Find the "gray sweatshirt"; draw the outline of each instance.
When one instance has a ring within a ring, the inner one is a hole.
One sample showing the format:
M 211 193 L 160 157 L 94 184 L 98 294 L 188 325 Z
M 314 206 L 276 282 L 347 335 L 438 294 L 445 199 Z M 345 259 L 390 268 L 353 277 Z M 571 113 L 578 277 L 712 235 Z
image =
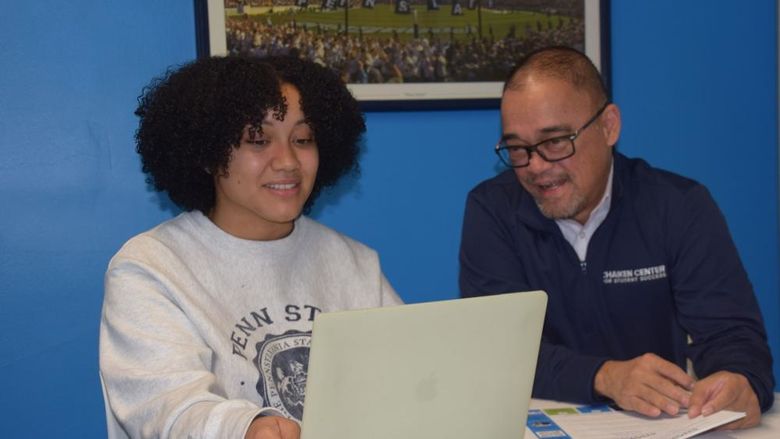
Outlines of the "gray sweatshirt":
M 100 332 L 100 368 L 110 406 L 119 421 L 132 438 L 243 438 L 250 422 L 263 412 L 301 420 L 312 322 L 320 312 L 395 305 L 402 303 L 382 273 L 375 251 L 304 216 L 298 219 L 291 235 L 276 241 L 248 241 L 225 233 L 198 211 L 183 214 L 129 240 L 111 260 L 105 279 L 105 293 Z

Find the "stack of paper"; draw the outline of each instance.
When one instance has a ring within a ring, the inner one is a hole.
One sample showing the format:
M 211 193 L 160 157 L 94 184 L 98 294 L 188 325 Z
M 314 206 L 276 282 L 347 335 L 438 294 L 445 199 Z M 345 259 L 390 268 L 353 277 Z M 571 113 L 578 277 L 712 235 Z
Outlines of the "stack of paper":
M 593 406 L 571 407 L 548 409 L 532 409 L 528 412 L 526 438 L 563 439 L 603 439 L 607 438 L 634 439 L 683 439 L 692 437 L 722 425 L 744 417 L 745 413 L 729 411 L 721 411 L 706 417 L 701 416 L 691 419 L 684 412 L 676 416 L 663 415 L 657 418 L 652 418 L 630 412 L 614 410 L 606 405 Z

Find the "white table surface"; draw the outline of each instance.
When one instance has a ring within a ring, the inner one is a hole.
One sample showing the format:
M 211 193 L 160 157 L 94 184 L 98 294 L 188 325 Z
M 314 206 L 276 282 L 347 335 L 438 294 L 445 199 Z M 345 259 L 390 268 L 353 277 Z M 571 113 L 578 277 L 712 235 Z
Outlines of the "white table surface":
M 710 439 L 780 439 L 780 407 L 780 393 L 775 393 L 775 403 L 769 411 L 763 414 L 760 425 L 750 429 L 731 431 L 715 431 L 696 436 L 697 438 Z M 564 407 L 576 406 L 576 404 L 536 399 L 532 399 L 530 405 L 532 409 Z M 535 437 L 527 431 L 526 434 L 526 439 Z

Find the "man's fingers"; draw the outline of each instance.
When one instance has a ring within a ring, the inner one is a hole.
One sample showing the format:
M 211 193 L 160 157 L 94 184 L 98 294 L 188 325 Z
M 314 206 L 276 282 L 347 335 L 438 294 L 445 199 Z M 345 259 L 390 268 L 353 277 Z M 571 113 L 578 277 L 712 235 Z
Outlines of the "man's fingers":
M 689 390 L 693 384 L 694 380 L 675 364 L 661 358 L 653 354 L 646 354 L 639 358 L 641 362 L 649 369 L 650 373 L 646 374 L 644 384 L 654 391 L 657 395 L 649 396 L 645 396 L 646 399 L 660 409 L 671 415 L 676 415 L 679 411 L 679 407 L 688 407 L 689 403 Z
M 684 389 L 690 390 L 694 387 L 695 380 L 682 369 L 680 367 L 673 363 L 653 355 L 655 360 L 654 365 L 658 373 L 662 375 L 673 382 L 678 386 Z
M 725 380 L 721 378 L 714 380 L 711 378 L 700 381 L 694 388 L 690 398 L 690 403 L 688 415 L 691 418 L 701 415 L 707 416 L 725 407 L 731 403 L 735 396 L 730 392 L 723 391 Z
M 690 395 L 687 389 L 681 387 L 675 382 L 669 380 L 664 376 L 657 375 L 648 381 L 647 385 L 659 394 L 663 396 L 663 400 L 658 401 L 659 404 L 664 404 L 664 406 L 660 406 L 665 412 L 673 415 L 677 413 L 680 407 L 688 407 L 690 402 Z
M 613 399 L 624 409 L 633 410 L 648 416 L 658 416 L 662 411 L 671 415 L 679 413 L 680 407 L 687 407 L 689 402 L 688 388 L 693 381 L 684 371 L 674 364 L 663 359 L 653 354 L 646 354 L 632 360 L 626 361 L 607 361 L 597 374 L 594 386 L 597 391 Z
M 643 401 L 670 415 L 675 415 L 679 412 L 681 404 L 675 400 L 670 398 L 666 392 L 662 392 L 650 385 L 646 385 L 644 390 L 638 395 Z M 670 387 L 675 385 L 670 383 Z
M 646 416 L 652 417 L 656 417 L 661 414 L 661 410 L 655 405 L 646 401 L 639 397 L 634 397 L 629 399 L 628 404 L 621 408 L 634 411 Z
M 688 414 L 692 418 L 701 414 L 707 416 L 720 410 L 725 409 L 746 412 L 746 417 L 723 426 L 718 429 L 737 429 L 753 427 L 760 423 L 761 413 L 757 397 L 744 376 L 730 372 L 720 371 L 698 382 L 691 397 L 692 404 Z
M 678 414 L 681 406 L 688 408 L 688 418 L 694 418 L 702 415 L 706 416 L 724 409 L 746 412 L 746 417 L 723 426 L 728 429 L 746 428 L 760 424 L 761 413 L 758 399 L 748 380 L 742 375 L 725 371 L 719 371 L 695 383 L 677 366 L 652 354 L 646 354 L 633 360 L 623 361 L 607 361 L 597 373 L 594 382 L 594 387 L 600 394 L 610 397 L 623 409 L 634 411 L 650 417 L 657 417 L 663 412 L 672 415 Z
M 734 389 L 730 387 L 724 388 L 721 386 L 716 391 L 712 392 L 710 397 L 704 403 L 702 407 L 702 413 L 704 416 L 708 416 L 729 406 L 736 400 L 737 396 L 734 391 Z

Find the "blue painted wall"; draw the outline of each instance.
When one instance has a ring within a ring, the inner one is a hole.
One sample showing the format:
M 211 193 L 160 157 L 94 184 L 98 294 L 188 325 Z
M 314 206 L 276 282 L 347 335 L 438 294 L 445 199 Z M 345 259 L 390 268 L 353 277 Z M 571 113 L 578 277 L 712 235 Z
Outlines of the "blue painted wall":
M 191 59 L 195 53 L 192 1 L 39 1 L 6 6 L 0 18 L 0 194 L 3 207 L 0 216 L 0 438 L 38 438 L 52 433 L 62 438 L 104 438 L 103 408 L 97 376 L 97 332 L 102 295 L 102 275 L 109 258 L 127 238 L 173 215 L 146 186 L 131 142 L 136 122 L 132 112 L 142 86 L 168 66 Z M 642 155 L 657 165 L 692 176 L 708 185 L 725 213 L 760 300 L 775 353 L 780 352 L 780 307 L 778 303 L 777 10 L 773 0 L 752 0 L 749 7 L 737 0 L 613 0 L 612 26 L 614 98 L 624 111 L 624 134 L 619 146 L 628 155 Z M 408 302 L 456 297 L 457 250 L 464 197 L 469 188 L 496 171 L 491 149 L 499 130 L 497 110 L 367 114 L 369 131 L 361 179 L 346 182 L 315 209 L 315 217 L 379 249 L 388 278 Z
M 778 291 L 778 175 L 777 2 L 770 0 L 744 2 L 719 0 L 653 1 L 613 0 L 612 30 L 614 99 L 622 107 L 624 126 L 619 147 L 625 154 L 645 157 L 653 164 L 697 179 L 708 187 L 724 213 L 761 305 L 775 359 L 774 377 L 780 377 L 780 297 Z

